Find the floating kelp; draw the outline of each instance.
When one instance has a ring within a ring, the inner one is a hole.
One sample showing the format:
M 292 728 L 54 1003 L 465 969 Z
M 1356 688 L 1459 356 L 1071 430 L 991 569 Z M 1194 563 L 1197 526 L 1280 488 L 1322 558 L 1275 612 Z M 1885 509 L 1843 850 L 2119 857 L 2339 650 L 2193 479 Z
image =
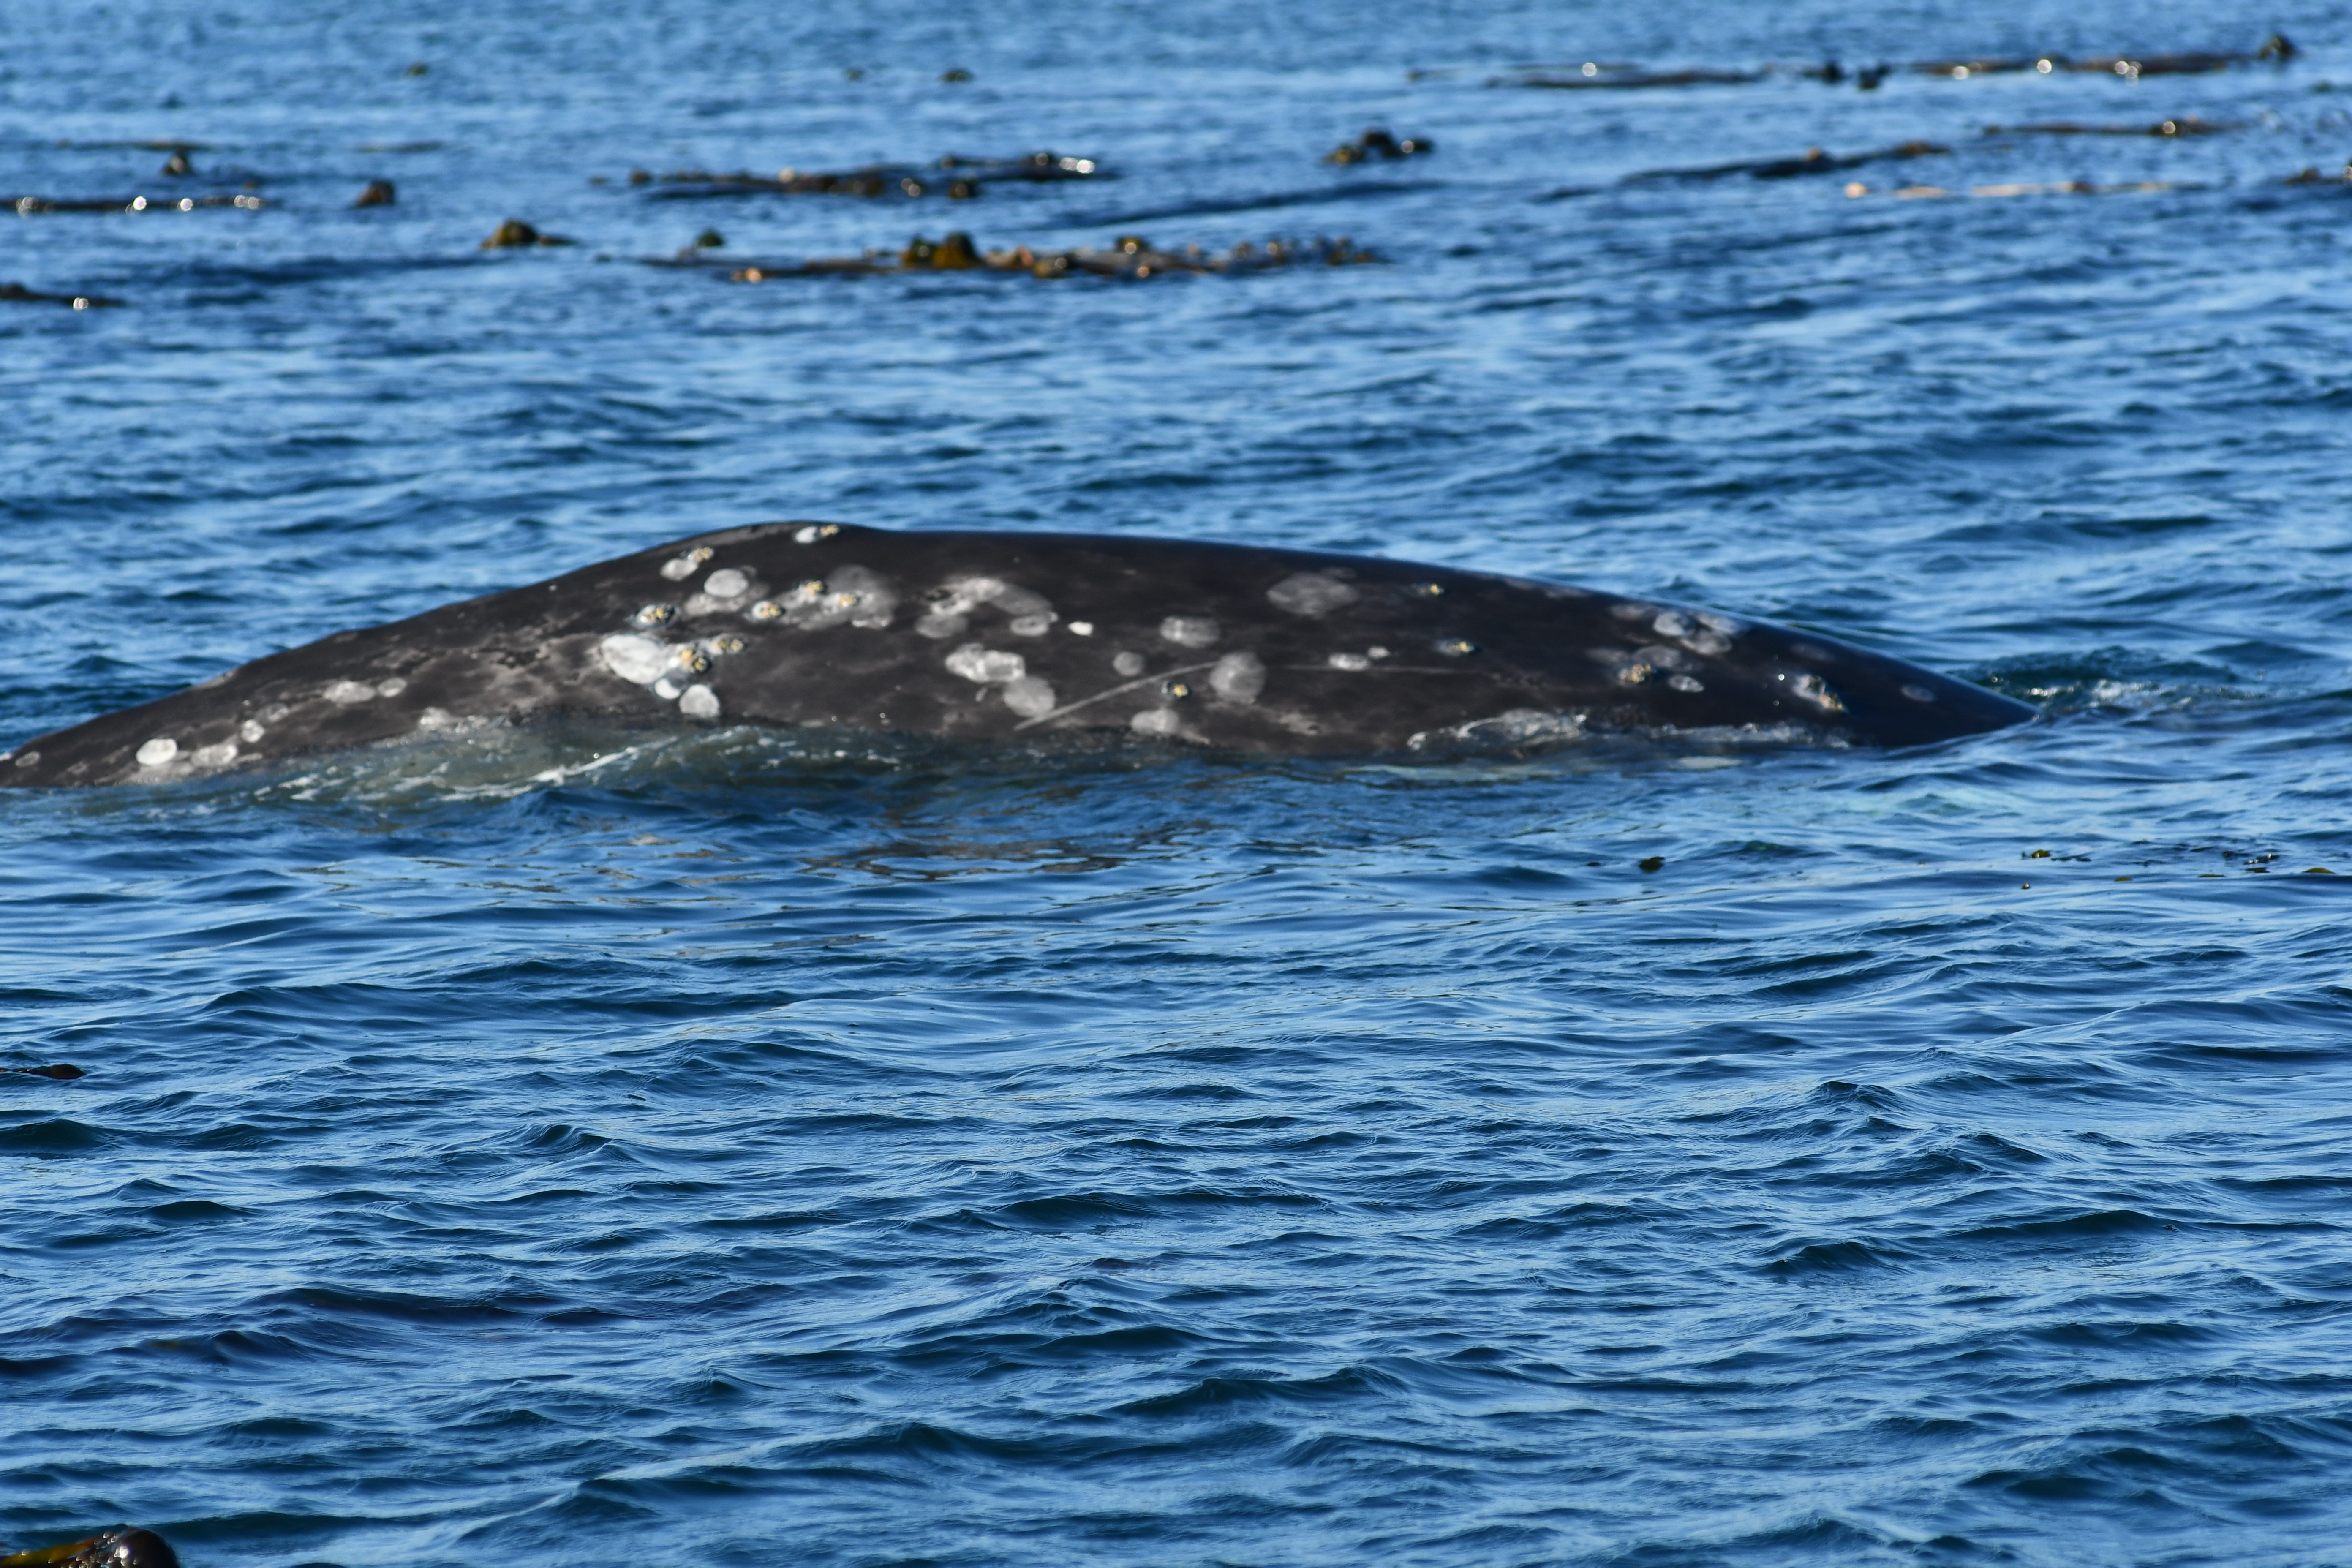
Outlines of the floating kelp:
M 370 182 L 352 205 L 355 209 L 396 205 L 396 188 L 390 180 L 377 179 Z
M 773 175 L 685 169 L 658 176 L 642 168 L 630 171 L 630 184 L 661 186 L 651 194 L 657 199 L 707 199 L 765 195 L 920 198 L 934 195 L 966 200 L 979 195 L 988 184 L 1003 182 L 1035 184 L 1109 177 L 1095 160 L 1040 151 L 1017 159 L 990 159 L 949 155 L 929 165 L 876 164 L 841 172 L 800 171 L 787 166 Z
M 2005 126 L 1986 126 L 1982 133 L 1988 136 L 2004 136 L 2033 134 L 2173 138 L 2214 134 L 2243 129 L 2242 122 L 2210 122 L 2193 115 L 2145 125 L 2084 124 L 2074 122 L 2043 122 Z
M 499 249 L 538 247 L 556 247 L 574 246 L 577 242 L 568 237 L 542 233 L 530 225 L 518 219 L 508 219 L 479 245 L 482 249 Z
M 1740 85 L 1764 80 L 1769 70 L 1688 69 L 1675 71 L 1652 71 L 1634 67 L 1588 61 L 1572 67 L 1517 67 L 1511 75 L 1490 78 L 1486 86 L 1567 90 L 1595 89 L 1633 90 L 1708 85 Z
M 2156 76 L 2207 73 L 2260 62 L 2283 64 L 2301 52 L 2281 34 L 2273 33 L 2252 52 L 2105 55 L 2077 59 L 2058 53 L 1929 59 L 1893 67 L 1884 63 L 1857 69 L 1852 78 L 1862 90 L 1874 90 L 1895 71 L 1960 80 L 2003 74 L 2074 72 L 2111 75 L 2132 79 Z M 1638 89 L 1757 83 L 1776 76 L 1792 75 L 1835 86 L 1848 79 L 1847 70 L 1832 58 L 1817 65 L 1796 67 L 1777 65 L 1750 69 L 1696 68 L 1656 70 L 1622 62 L 1587 61 L 1570 65 L 1523 65 L 1487 79 L 1487 87 L 1573 90 Z M 1454 74 L 1452 68 L 1411 71 L 1411 79 Z
M 0 302 L 59 304 L 76 310 L 121 307 L 124 302 L 119 300 L 92 295 L 49 293 L 30 289 L 20 282 L 0 283 Z
M 1977 77 L 2035 71 L 2049 75 L 2053 70 L 2072 68 L 2063 56 L 2045 56 L 1976 58 L 1911 62 L 1898 68 L 1913 73 L 1963 80 Z
M 80 141 L 61 138 L 53 144 L 59 148 L 74 148 L 92 150 L 133 150 L 175 153 L 207 153 L 213 150 L 210 144 L 178 139 L 97 140 Z
M 1879 191 L 1859 183 L 1847 184 L 1843 195 L 1854 200 L 1882 195 L 1902 200 L 1930 199 L 1994 199 L 2040 195 L 2099 195 L 2200 190 L 2210 188 L 2203 183 L 2158 181 L 2101 184 L 2084 180 L 2050 183 L 2021 183 L 1979 185 L 1962 189 L 1916 184 Z
M 261 209 L 267 203 L 258 195 L 240 194 L 168 197 L 132 196 L 125 198 L 52 198 L 31 195 L 5 198 L 5 205 L 21 216 L 51 213 L 85 213 L 174 211 L 184 212 L 213 208 Z
M 1374 158 L 1399 159 L 1434 153 L 1433 142 L 1426 137 L 1398 139 L 1384 128 L 1369 128 L 1356 142 L 1342 144 L 1323 157 L 1324 163 L 1345 165 L 1366 162 Z
M 1030 183 L 1054 183 L 1070 180 L 1109 177 L 1109 173 L 1095 160 L 1039 151 L 1015 159 L 982 159 L 950 154 L 940 160 L 937 166 L 941 170 L 964 171 L 966 177 Z
M 1760 179 L 1776 179 L 1833 173 L 1877 163 L 1949 154 L 1949 147 L 1916 140 L 1892 148 L 1843 156 L 1830 155 L 1819 147 L 1811 148 L 1799 157 L 1743 162 L 1706 166 L 1645 171 L 1625 176 L 1621 184 L 1636 184 L 1672 181 L 1706 181 L 1738 175 Z
M 2069 72 L 2111 75 L 2135 79 L 2148 76 L 2210 73 L 2254 63 L 2283 64 L 2301 52 L 2281 34 L 2273 33 L 2254 51 L 2133 56 L 2115 55 L 2075 59 L 2055 52 L 2035 56 L 1918 61 L 1905 68 L 1918 74 L 1964 79 L 1979 76 L 2031 72 L 2044 75 Z
M 919 236 L 899 251 L 870 250 L 858 257 L 821 258 L 794 262 L 730 265 L 688 254 L 649 261 L 647 265 L 721 269 L 730 281 L 752 284 L 791 278 L 971 271 L 1050 279 L 1082 276 L 1138 279 L 1172 274 L 1248 273 L 1309 265 L 1339 266 L 1376 263 L 1385 259 L 1344 236 L 1305 242 L 1276 239 L 1258 246 L 1245 242 L 1224 253 L 1212 253 L 1194 244 L 1175 250 L 1160 249 L 1140 236 L 1120 236 L 1108 248 L 1040 251 L 1027 246 L 982 252 L 968 235 L 958 231 L 933 242 Z
M 178 1558 L 170 1544 L 152 1531 L 134 1527 L 111 1530 L 84 1540 L 0 1556 L 0 1568 L 179 1568 Z
M 2343 171 L 2336 174 L 2324 174 L 2315 166 L 2308 166 L 2294 175 L 2287 177 L 2283 183 L 2292 186 L 2331 184 L 2352 184 L 2352 164 L 2347 164 Z

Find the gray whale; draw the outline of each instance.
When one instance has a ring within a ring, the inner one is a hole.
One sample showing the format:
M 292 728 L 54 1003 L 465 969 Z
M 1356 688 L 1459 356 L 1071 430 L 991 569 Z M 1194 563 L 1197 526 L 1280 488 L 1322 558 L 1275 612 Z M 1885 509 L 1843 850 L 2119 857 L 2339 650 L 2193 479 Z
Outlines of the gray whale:
M 1000 743 L 1080 733 L 1286 755 L 1435 752 L 1545 745 L 1602 731 L 1753 732 L 1899 748 L 2014 725 L 2035 710 L 1982 688 L 1821 635 L 1708 610 L 1540 582 L 1339 554 L 1138 538 L 970 531 L 898 531 L 795 521 L 716 531 L 255 660 L 183 691 L 30 741 L 0 758 L 0 784 L 40 786 L 162 783 L 344 748 L 509 721 L 570 717 L 646 726 L 820 725 Z

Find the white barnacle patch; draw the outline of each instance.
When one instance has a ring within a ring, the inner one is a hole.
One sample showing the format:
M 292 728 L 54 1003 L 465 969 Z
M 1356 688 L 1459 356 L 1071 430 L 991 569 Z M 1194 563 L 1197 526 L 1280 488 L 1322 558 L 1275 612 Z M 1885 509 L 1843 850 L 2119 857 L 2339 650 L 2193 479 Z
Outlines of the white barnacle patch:
M 371 700 L 379 694 L 375 687 L 351 679 L 337 679 L 325 688 L 323 695 L 327 700 L 341 705 L 354 705 Z
M 406 689 L 407 683 L 404 678 L 393 677 L 379 682 L 375 688 L 377 695 L 387 699 L 398 697 Z
M 714 551 L 709 547 L 699 547 L 677 556 L 664 563 L 659 573 L 665 579 L 675 582 L 681 581 L 689 576 L 700 566 L 713 558 Z
M 1728 651 L 1732 645 L 1729 637 L 1711 629 L 1699 629 L 1682 638 L 1684 646 L 1703 656 L 1715 657 Z
M 696 645 L 707 654 L 712 657 L 730 656 L 742 653 L 748 646 L 742 637 L 730 634 L 701 640 Z
M 1935 703 L 1938 697 L 1931 689 L 1917 683 L 1906 683 L 1900 689 L 1902 695 L 1912 700 L 1923 703 Z
M 656 603 L 644 605 L 632 616 L 633 624 L 649 628 L 667 625 L 677 616 L 678 610 L 675 605 Z
M 918 633 L 939 640 L 960 636 L 969 629 L 971 616 L 982 605 L 992 605 L 1008 617 L 1013 634 L 1026 637 L 1044 637 L 1060 618 L 1046 596 L 991 575 L 973 574 L 952 578 L 925 595 L 925 612 L 916 624 Z
M 1678 673 L 1668 677 L 1667 685 L 1675 690 L 1689 694 L 1697 694 L 1705 689 L 1703 682 L 1689 675 Z
M 247 744 L 258 742 L 267 733 L 266 726 L 257 721 L 247 720 L 241 724 L 239 730 L 239 738 Z
M 1371 661 L 1366 655 L 1344 651 L 1328 654 L 1327 663 L 1330 668 L 1347 671 L 1360 671 L 1370 668 Z
M 932 613 L 968 614 L 981 605 L 994 600 L 1007 586 L 1001 579 L 984 575 L 973 575 L 951 579 L 926 595 L 927 605 Z
M 720 716 L 720 702 L 709 686 L 696 682 L 685 688 L 678 700 L 679 711 L 691 718 L 713 721 Z
M 1614 678 L 1621 684 L 1628 686 L 1640 685 L 1649 680 L 1655 672 L 1653 666 L 1640 662 L 1631 662 L 1618 667 L 1614 672 Z
M 1733 617 L 1712 612 L 1700 612 L 1696 618 L 1706 628 L 1725 637 L 1736 637 L 1747 629 L 1746 624 Z
M 688 597 L 684 606 L 685 615 L 697 616 L 740 611 L 748 607 L 746 602 L 764 594 L 766 586 L 750 573 L 729 566 L 714 571 L 706 578 L 704 587 Z
M 454 727 L 458 721 L 446 710 L 436 705 L 425 709 L 416 723 L 418 731 L 429 733 L 446 731 Z
M 1123 650 L 1116 654 L 1112 661 L 1114 670 L 1122 677 L 1132 678 L 1141 675 L 1146 667 L 1147 660 L 1141 654 L 1129 650 Z
M 1374 660 L 1385 659 L 1391 656 L 1391 650 L 1383 646 L 1374 645 L 1366 649 L 1367 657 Z
M 238 746 L 235 741 L 227 741 L 198 747 L 190 753 L 189 761 L 195 766 L 202 768 L 213 768 L 224 766 L 233 761 L 238 753 Z
M 849 625 L 873 632 L 880 632 L 898 612 L 898 592 L 877 572 L 870 572 L 864 566 L 844 566 L 833 574 L 833 605 L 849 618 Z
M 1652 619 L 1659 611 L 1657 606 L 1636 602 L 1622 602 L 1611 605 L 1611 613 L 1615 618 L 1630 621 Z
M 1790 651 L 1795 658 L 1810 662 L 1830 662 L 1832 657 L 1829 650 L 1810 642 L 1799 642 L 1791 645 Z
M 635 634 L 625 633 L 607 636 L 598 645 L 598 656 L 608 670 L 625 680 L 643 686 L 650 686 L 662 678 L 669 668 L 670 654 L 667 646 L 653 638 Z
M 812 544 L 835 536 L 841 531 L 838 524 L 812 524 L 803 526 L 795 531 L 793 537 L 795 542 L 804 545 Z
M 39 762 L 41 754 L 37 750 L 29 750 L 15 755 L 14 765 L 18 768 L 31 767 Z
M 1007 706 L 1025 719 L 1035 719 L 1051 712 L 1057 705 L 1056 694 L 1050 683 L 1036 676 L 1022 675 L 1006 683 L 1003 689 L 1003 700 Z
M 1058 619 L 1048 598 L 1042 594 L 1013 584 L 1003 584 L 990 601 L 1008 617 L 1021 618 L 1042 615 L 1052 620 Z
M 1468 639 L 1457 637 L 1446 637 L 1434 640 L 1433 646 L 1435 651 L 1447 658 L 1465 658 L 1479 651 L 1479 645 Z
M 1659 635 L 1678 639 L 1690 636 L 1696 628 L 1691 618 L 1678 612 L 1669 610 L 1659 613 L 1653 621 L 1653 627 Z
M 1661 669 L 1676 670 L 1687 668 L 1693 662 L 1688 655 L 1679 648 L 1662 645 L 1653 645 L 1639 647 L 1633 656 L 1635 660 L 1647 663 Z
M 172 762 L 179 754 L 179 747 L 175 739 L 165 737 L 156 737 L 144 742 L 135 752 L 135 760 L 142 767 L 161 767 Z
M 1268 589 L 1265 597 L 1277 607 L 1289 613 L 1316 618 L 1357 602 L 1360 596 L 1357 589 L 1335 574 L 1327 572 L 1302 572 L 1286 576 Z
M 1819 706 L 1825 711 L 1832 713 L 1844 712 L 1845 706 L 1839 695 L 1817 674 L 1804 673 L 1799 675 L 1790 682 L 1791 689 L 1800 697 Z
M 1130 729 L 1139 734 L 1155 737 L 1167 737 L 1178 732 L 1181 721 L 1173 710 L 1166 708 L 1153 708 L 1139 710 L 1130 719 Z
M 1190 648 L 1205 648 L 1219 640 L 1223 631 L 1216 620 L 1211 616 L 1173 615 L 1164 618 L 1158 631 L 1162 640 Z
M 867 629 L 886 628 L 891 622 L 899 598 L 897 590 L 878 573 L 853 563 L 836 568 L 828 579 L 807 579 L 786 593 L 751 607 L 752 618 L 762 620 L 780 619 L 793 629 L 814 631 L 846 624 Z
M 1238 650 L 1223 656 L 1209 673 L 1209 685 L 1215 697 L 1224 701 L 1240 705 L 1253 704 L 1265 687 L 1267 673 L 1264 662 L 1256 654 Z
M 1084 620 L 1075 620 L 1067 623 L 1067 630 L 1074 635 L 1081 637 L 1091 637 L 1095 630 L 1094 623 Z
M 989 649 L 976 643 L 961 645 L 946 658 L 945 664 L 950 671 L 975 683 L 989 684 L 1010 682 L 1023 679 L 1026 672 L 1025 659 L 1017 653 Z

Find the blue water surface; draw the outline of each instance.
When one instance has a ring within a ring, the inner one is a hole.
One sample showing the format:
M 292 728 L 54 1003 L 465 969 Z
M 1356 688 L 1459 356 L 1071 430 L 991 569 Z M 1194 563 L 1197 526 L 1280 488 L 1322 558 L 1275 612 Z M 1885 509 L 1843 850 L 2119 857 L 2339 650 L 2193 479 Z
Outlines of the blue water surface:
M 2168 0 L 1971 5 L 858 5 L 14 0 L 0 11 L 0 196 L 259 193 L 255 209 L 0 215 L 0 279 L 126 306 L 0 305 L 0 748 L 281 648 L 702 531 L 773 518 L 1159 534 L 1360 551 L 1676 597 L 1818 627 L 1987 681 L 2044 710 L 2032 726 L 1922 751 L 1584 749 L 1436 765 L 956 752 L 887 738 L 512 732 L 152 790 L 0 793 L 0 1064 L 76 1063 L 79 1081 L 0 1075 L 0 1541 L 29 1547 L 128 1520 L 162 1529 L 191 1564 L 2335 1563 L 2352 1539 L 2352 778 L 2350 189 L 2328 181 L 2352 153 L 2352 6 L 2285 0 L 2263 16 Z M 964 275 L 740 283 L 647 266 L 714 226 L 740 258 L 852 254 L 959 226 L 991 247 L 1352 237 L 1388 265 L 1123 283 Z M 827 168 L 1046 149 L 1100 160 L 1118 178 L 942 198 L 660 200 L 628 170 Z M 2211 74 L 1896 74 L 1871 93 L 1795 74 L 1818 62 L 2253 48 L 2277 26 L 2302 56 Z M 1517 65 L 1787 68 L 1755 83 L 1617 92 L 1489 87 Z M 1918 141 L 1950 150 L 1822 176 L 1618 183 L 1636 172 Z M 1318 155 L 1372 124 L 1436 141 L 1433 157 L 1338 169 Z M 2197 116 L 2210 135 L 1986 134 L 2026 123 L 2144 127 Z M 580 242 L 517 254 L 478 247 L 508 217 Z

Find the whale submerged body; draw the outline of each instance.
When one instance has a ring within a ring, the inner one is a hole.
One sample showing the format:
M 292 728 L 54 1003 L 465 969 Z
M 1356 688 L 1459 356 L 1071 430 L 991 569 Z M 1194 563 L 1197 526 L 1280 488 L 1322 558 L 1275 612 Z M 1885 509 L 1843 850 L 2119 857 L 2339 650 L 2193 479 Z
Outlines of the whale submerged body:
M 827 726 L 995 742 L 1104 732 L 1237 752 L 1298 755 L 1435 752 L 1550 744 L 1602 731 L 1727 732 L 1893 746 L 1932 742 L 2019 723 L 2034 710 L 1979 687 L 1817 634 L 1696 608 L 1547 583 L 1326 553 L 1134 538 L 964 531 L 889 531 L 831 523 L 777 522 L 714 532 L 257 659 L 179 693 L 31 741 L 0 761 L 0 783 L 22 786 L 158 783 L 341 748 L 510 721 L 564 717 L 648 725 Z

